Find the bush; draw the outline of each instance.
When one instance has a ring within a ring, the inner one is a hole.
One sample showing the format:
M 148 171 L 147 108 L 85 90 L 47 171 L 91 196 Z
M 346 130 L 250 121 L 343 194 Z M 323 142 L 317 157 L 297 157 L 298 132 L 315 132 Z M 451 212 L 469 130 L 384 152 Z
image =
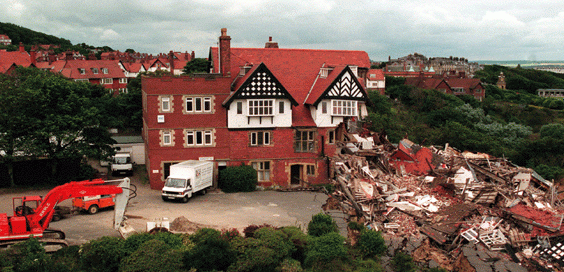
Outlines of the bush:
M 53 271 L 63 272 L 66 271 L 70 272 L 79 270 L 80 250 L 80 246 L 70 246 L 61 249 L 55 252 L 51 255 Z
M 46 253 L 45 250 L 39 241 L 35 238 L 31 238 L 23 242 L 17 244 L 13 246 L 13 251 L 11 251 L 13 255 L 13 271 L 21 272 L 26 271 L 33 272 L 38 271 L 42 271 L 46 272 L 51 271 L 52 266 L 52 262 L 50 258 Z
M 276 230 L 272 228 L 260 228 L 254 234 L 254 238 L 247 238 L 237 241 L 239 256 L 236 262 L 229 267 L 228 271 L 250 271 L 261 272 L 259 271 L 269 272 L 273 271 L 280 266 L 283 260 L 289 258 L 296 250 L 292 242 L 288 239 L 288 235 L 281 230 Z
M 279 229 L 287 235 L 287 239 L 293 243 L 295 250 L 292 254 L 291 257 L 296 260 L 302 263 L 304 262 L 308 243 L 308 237 L 302 230 L 297 227 L 293 226 L 289 226 Z
M 379 263 L 372 259 L 369 259 L 365 260 L 359 260 L 355 261 L 355 268 L 354 272 L 380 272 L 385 270 L 382 267 Z
M 154 234 L 147 233 L 143 233 L 135 234 L 127 238 L 124 243 L 123 248 L 126 256 L 130 255 L 138 249 L 141 245 L 150 240 L 159 240 L 164 242 L 173 249 L 187 249 L 187 247 L 185 246 L 181 235 L 171 233 L 167 232 L 159 232 Z
M 394 255 L 391 262 L 393 267 L 395 271 L 412 272 L 414 272 L 418 270 L 418 269 L 413 260 L 411 256 L 407 254 L 402 252 L 399 252 Z
M 125 255 L 124 242 L 121 238 L 113 237 L 103 237 L 97 240 L 93 240 L 83 245 L 80 261 L 80 266 L 82 270 L 87 271 L 103 272 L 106 271 L 110 272 L 117 271 L 121 260 Z
M 360 236 L 358 242 L 356 246 L 359 248 L 363 257 L 374 257 L 375 255 L 379 255 L 387 250 L 384 238 L 382 237 L 380 232 L 372 230 L 365 229 L 361 231 Z
M 308 235 L 315 236 L 313 237 L 318 237 L 331 232 L 339 232 L 335 221 L 330 216 L 323 213 L 319 213 L 314 215 L 308 225 Z
M 217 270 L 224 271 L 234 262 L 236 261 L 236 253 L 228 241 L 226 236 L 222 236 L 221 232 L 213 229 L 200 229 L 195 234 L 190 237 L 195 244 L 194 248 L 184 254 L 183 264 L 187 268 L 194 268 L 198 271 L 213 271 Z
M 300 262 L 296 260 L 292 259 L 286 259 L 281 262 L 281 263 L 275 270 L 275 272 L 300 272 L 304 271 L 302 267 Z
M 155 271 L 153 272 L 164 271 L 179 271 L 182 267 L 182 260 L 180 251 L 173 249 L 162 240 L 152 239 L 145 242 L 131 255 L 124 258 L 120 265 L 120 272 L 148 272 Z
M 246 238 L 253 238 L 254 236 L 254 232 L 259 229 L 261 228 L 268 227 L 272 227 L 272 226 L 268 224 L 256 225 L 253 224 L 246 227 L 243 231 L 243 234 L 244 232 Z
M 258 183 L 256 170 L 251 166 L 242 165 L 240 166 L 232 167 L 228 167 L 220 171 L 219 176 L 219 186 L 221 190 L 227 193 L 236 192 L 248 192 L 255 191 Z
M 345 238 L 335 232 L 331 232 L 319 237 L 312 237 L 309 243 L 304 264 L 306 268 L 314 268 L 315 271 L 341 271 L 344 265 L 343 261 L 346 260 L 347 252 L 344 246 Z

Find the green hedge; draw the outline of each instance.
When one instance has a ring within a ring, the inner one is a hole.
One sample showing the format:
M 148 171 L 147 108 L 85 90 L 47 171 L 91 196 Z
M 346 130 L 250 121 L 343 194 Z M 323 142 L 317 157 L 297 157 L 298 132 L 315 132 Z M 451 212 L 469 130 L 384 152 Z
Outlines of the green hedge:
M 242 166 L 228 167 L 220 171 L 219 176 L 219 186 L 221 190 L 227 193 L 236 192 L 248 192 L 255 191 L 258 182 L 257 177 L 257 172 L 253 167 L 245 165 L 240 165 Z

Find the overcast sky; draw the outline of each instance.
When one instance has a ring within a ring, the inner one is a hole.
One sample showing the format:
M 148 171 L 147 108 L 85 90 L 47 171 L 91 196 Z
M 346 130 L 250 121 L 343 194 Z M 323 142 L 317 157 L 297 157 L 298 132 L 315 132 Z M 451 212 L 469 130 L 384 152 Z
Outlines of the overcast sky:
M 464 57 L 470 60 L 564 60 L 564 1 L 522 0 L 507 1 L 493 0 L 450 1 L 444 0 L 374 0 L 277 0 L 273 1 L 251 0 L 240 1 L 220 0 L 172 0 L 146 1 L 98 0 L 94 1 L 46 0 L 0 0 L 0 21 L 16 24 L 34 30 L 70 40 L 73 44 L 84 43 L 96 46 L 106 45 L 116 50 L 124 51 L 129 48 L 146 53 L 157 53 L 171 51 L 195 51 L 197 57 L 207 57 L 210 46 L 216 46 L 221 28 L 228 28 L 232 47 L 263 47 L 270 35 L 283 48 L 358 50 L 366 51 L 372 60 L 387 60 L 389 56 L 396 58 L 416 52 L 429 57 Z

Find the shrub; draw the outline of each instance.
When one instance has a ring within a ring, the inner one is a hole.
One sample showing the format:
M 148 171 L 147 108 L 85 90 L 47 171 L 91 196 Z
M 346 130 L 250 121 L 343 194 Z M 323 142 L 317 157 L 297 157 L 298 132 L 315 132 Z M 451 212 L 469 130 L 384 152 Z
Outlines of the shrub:
M 268 227 L 272 227 L 272 226 L 268 224 L 256 225 L 253 224 L 246 227 L 243 231 L 243 232 L 245 235 L 245 237 L 250 238 L 254 237 L 254 232 L 259 229 L 261 228 Z
M 52 266 L 52 262 L 50 258 L 46 253 L 45 250 L 39 241 L 35 238 L 31 238 L 23 242 L 14 245 L 12 253 L 14 257 L 12 260 L 13 264 L 13 271 L 27 271 L 31 272 L 40 271 L 51 271 Z
M 413 272 L 417 271 L 417 267 L 413 261 L 412 257 L 411 256 L 407 254 L 402 252 L 399 252 L 394 255 L 391 262 L 393 267 L 395 271 Z
M 308 225 L 308 235 L 315 236 L 313 237 L 318 237 L 331 232 L 338 232 L 337 226 L 334 220 L 330 216 L 323 213 L 319 213 L 314 215 Z
M 66 271 L 70 272 L 79 270 L 80 250 L 80 246 L 70 246 L 61 249 L 53 253 L 51 257 L 53 263 L 52 265 L 53 271 L 63 272 Z
M 213 229 L 201 229 L 191 236 L 191 240 L 196 244 L 193 249 L 185 253 L 183 261 L 186 268 L 194 268 L 198 271 L 211 271 L 218 270 L 225 271 L 236 259 L 236 252 L 225 237 L 221 235 L 221 232 Z
M 247 238 L 237 241 L 239 256 L 236 262 L 229 267 L 228 271 L 240 271 L 269 272 L 273 271 L 280 266 L 283 260 L 289 258 L 296 250 L 292 242 L 288 239 L 288 235 L 281 230 L 276 230 L 272 228 L 262 228 L 255 231 L 254 236 L 256 238 Z
M 241 165 L 242 166 L 228 167 L 220 171 L 219 178 L 219 186 L 221 190 L 227 193 L 236 192 L 250 192 L 256 190 L 257 182 L 257 173 L 255 169 L 251 166 Z
M 125 256 L 124 245 L 124 240 L 116 237 L 102 237 L 101 239 L 93 240 L 83 245 L 80 261 L 80 266 L 82 270 L 89 271 L 102 272 L 106 271 L 110 272 L 117 271 L 121 259 Z
M 281 263 L 275 270 L 275 272 L 300 272 L 304 271 L 302 267 L 300 262 L 296 260 L 292 259 L 284 259 Z
M 365 226 L 362 224 L 358 222 L 354 221 L 350 221 L 348 224 L 348 228 L 352 230 L 361 231 L 365 229 Z
M 313 268 L 318 271 L 326 271 L 330 270 L 335 271 L 340 271 L 335 269 L 342 269 L 344 259 L 345 261 L 347 252 L 344 246 L 345 238 L 335 232 L 330 232 L 322 236 L 316 237 L 312 237 L 309 243 L 304 264 L 305 267 L 309 268 Z
M 360 250 L 363 257 L 374 257 L 374 255 L 378 255 L 386 251 L 387 249 L 384 238 L 382 237 L 380 232 L 372 230 L 365 229 L 361 231 L 359 239 L 357 245 L 356 245 Z
M 380 272 L 385 270 L 382 267 L 379 263 L 372 259 L 369 259 L 365 260 L 357 260 L 355 263 L 355 268 L 354 272 Z
M 153 272 L 164 271 L 179 271 L 182 267 L 182 260 L 180 251 L 173 249 L 162 240 L 152 239 L 145 242 L 131 255 L 124 258 L 120 265 L 120 272 L 148 272 L 155 271 Z
M 132 235 L 125 240 L 123 247 L 124 252 L 126 256 L 133 254 L 142 244 L 152 239 L 153 239 L 153 235 L 152 235 L 148 233 L 140 233 Z
M 295 250 L 291 256 L 292 258 L 299 261 L 303 263 L 305 259 L 305 255 L 307 248 L 308 241 L 308 237 L 300 228 L 293 226 L 288 226 L 280 229 L 280 230 L 287 235 L 287 239 L 293 243 Z

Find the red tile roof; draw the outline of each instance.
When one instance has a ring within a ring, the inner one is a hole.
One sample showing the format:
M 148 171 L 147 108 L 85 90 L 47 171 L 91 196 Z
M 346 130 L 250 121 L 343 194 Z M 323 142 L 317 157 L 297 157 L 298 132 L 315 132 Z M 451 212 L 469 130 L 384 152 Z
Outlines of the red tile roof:
M 7 52 L 9 51 L 0 51 L 0 73 L 6 73 L 10 67 L 14 66 L 13 65 L 17 66 L 21 66 L 28 67 L 32 64 L 30 56 L 27 52 L 13 51 Z
M 299 126 L 306 125 L 311 126 L 315 126 L 310 113 L 305 107 L 306 98 L 314 86 L 317 77 L 321 67 L 329 65 L 340 66 L 344 66 L 348 65 L 362 67 L 368 69 L 370 66 L 370 60 L 368 54 L 363 51 L 337 50 L 297 49 L 265 48 L 230 48 L 231 53 L 230 58 L 230 69 L 231 77 L 234 78 L 239 74 L 240 67 L 246 64 L 252 64 L 257 65 L 263 62 L 276 78 L 277 78 L 290 94 L 300 105 L 293 109 L 293 126 Z M 210 51 L 214 69 L 213 73 L 219 73 L 220 66 L 219 64 L 218 47 L 212 47 Z M 310 95 L 313 99 L 317 99 L 317 97 Z
M 370 80 L 385 80 L 385 76 L 383 70 L 381 69 L 370 69 L 367 74 L 367 79 Z
M 63 67 L 62 74 L 66 77 L 72 79 L 85 79 L 108 78 L 125 78 L 124 72 L 119 66 L 117 60 L 70 60 L 66 62 L 64 69 Z M 108 73 L 106 74 L 103 73 L 102 68 L 108 68 Z M 84 74 L 81 73 L 79 69 L 84 69 Z M 97 74 L 92 70 L 97 69 Z

